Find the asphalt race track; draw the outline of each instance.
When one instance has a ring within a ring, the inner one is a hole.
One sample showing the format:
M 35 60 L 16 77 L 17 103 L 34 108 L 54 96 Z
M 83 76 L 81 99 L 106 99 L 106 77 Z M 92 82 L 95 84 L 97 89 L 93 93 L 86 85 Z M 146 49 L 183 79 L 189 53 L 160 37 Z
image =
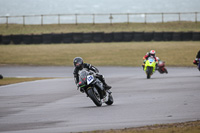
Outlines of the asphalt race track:
M 100 71 L 105 77 L 108 84 L 112 86 L 111 92 L 113 92 L 114 104 L 110 106 L 104 105 L 101 107 L 96 107 L 92 101 L 83 93 L 77 90 L 74 81 L 72 73 L 74 69 L 71 67 L 17 67 L 0 66 L 0 73 L 5 77 L 58 77 L 54 79 L 27 82 L 4 86 L 0 86 L 0 133 L 61 133 L 87 131 L 97 130 L 116 129 L 156 124 L 180 122 L 200 120 L 200 72 L 195 67 L 168 67 L 169 74 L 159 74 L 158 72 L 154 73 L 151 79 L 146 79 L 146 76 L 142 69 L 138 67 L 98 67 Z

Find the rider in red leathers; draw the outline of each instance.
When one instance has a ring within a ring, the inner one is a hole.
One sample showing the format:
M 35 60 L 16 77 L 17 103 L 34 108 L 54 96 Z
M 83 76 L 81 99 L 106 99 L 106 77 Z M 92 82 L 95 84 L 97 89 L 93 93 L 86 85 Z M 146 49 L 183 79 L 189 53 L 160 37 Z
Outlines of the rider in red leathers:
M 198 65 L 200 56 L 200 50 L 199 50 L 196 56 L 196 58 L 193 62 L 193 64 L 194 64 Z

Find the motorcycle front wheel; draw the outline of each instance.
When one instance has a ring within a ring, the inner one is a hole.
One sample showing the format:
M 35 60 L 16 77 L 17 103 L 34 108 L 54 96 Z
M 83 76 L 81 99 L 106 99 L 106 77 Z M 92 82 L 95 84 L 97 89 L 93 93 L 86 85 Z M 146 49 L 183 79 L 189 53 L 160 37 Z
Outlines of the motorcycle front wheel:
M 150 78 L 153 72 L 153 67 L 147 67 L 146 73 L 147 75 L 147 79 L 151 79 Z
M 96 88 L 94 87 L 95 88 L 91 88 L 87 90 L 88 95 L 93 102 L 94 102 L 96 106 L 101 106 L 102 104 L 99 93 L 98 92 Z

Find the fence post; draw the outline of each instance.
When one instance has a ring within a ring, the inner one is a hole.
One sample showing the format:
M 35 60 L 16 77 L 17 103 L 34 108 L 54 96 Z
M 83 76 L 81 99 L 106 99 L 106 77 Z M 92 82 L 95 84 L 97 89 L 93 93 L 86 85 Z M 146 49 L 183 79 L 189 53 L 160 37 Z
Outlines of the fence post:
M 23 16 L 23 26 L 25 26 L 25 16 Z
M 109 19 L 110 19 L 110 23 L 112 26 L 112 20 L 113 18 L 111 13 Z
M 180 13 L 178 13 L 179 17 L 179 23 L 181 21 L 181 17 Z
M 127 13 L 127 24 L 129 24 L 129 13 Z
M 146 18 L 147 14 L 145 12 L 144 17 L 144 23 L 146 24 L 147 23 Z
M 6 16 L 6 26 L 8 29 L 8 16 Z
M 162 23 L 164 23 L 164 13 L 162 13 Z
M 195 23 L 197 23 L 197 12 L 195 12 Z
M 75 20 L 77 22 L 75 22 L 77 26 L 78 22 L 78 17 L 77 19 L 78 15 L 79 14 L 75 14 Z
M 41 15 L 41 26 L 43 26 L 43 15 Z
M 60 26 L 60 14 L 58 14 L 58 23 Z
M 95 14 L 93 14 L 93 25 L 95 25 Z

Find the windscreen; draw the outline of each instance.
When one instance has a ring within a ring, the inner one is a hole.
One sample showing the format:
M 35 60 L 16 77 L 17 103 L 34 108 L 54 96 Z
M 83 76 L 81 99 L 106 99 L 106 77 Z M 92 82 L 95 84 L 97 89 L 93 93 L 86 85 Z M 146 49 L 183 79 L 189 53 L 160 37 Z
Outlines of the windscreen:
M 80 70 L 79 77 L 79 81 L 86 82 L 87 81 L 87 77 L 88 73 L 86 70 L 82 70 L 81 72 Z

